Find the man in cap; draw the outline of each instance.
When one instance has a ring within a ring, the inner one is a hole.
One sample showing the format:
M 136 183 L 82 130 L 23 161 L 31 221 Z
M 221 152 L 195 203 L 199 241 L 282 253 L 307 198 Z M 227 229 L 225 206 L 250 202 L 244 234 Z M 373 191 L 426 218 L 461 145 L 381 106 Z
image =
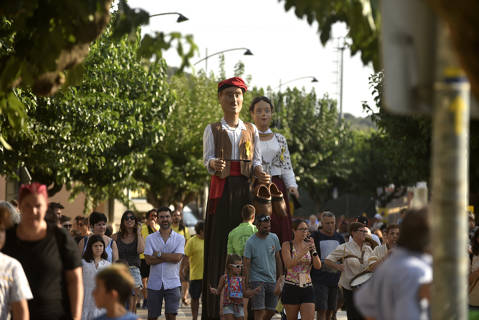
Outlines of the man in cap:
M 205 275 L 203 279 L 202 312 L 202 319 L 219 319 L 219 301 L 215 296 L 208 294 L 208 286 L 216 286 L 220 275 L 224 273 L 225 267 L 227 243 L 227 238 L 230 231 L 241 223 L 241 208 L 249 202 L 249 185 L 254 175 L 261 183 L 269 183 L 270 177 L 263 171 L 259 146 L 259 136 L 256 127 L 252 124 L 243 122 L 239 117 L 243 102 L 243 95 L 248 88 L 241 78 L 235 77 L 221 81 L 218 85 L 218 99 L 223 111 L 223 118 L 218 122 L 210 124 L 205 128 L 203 139 L 203 156 L 204 164 L 212 177 L 208 199 L 205 226 L 205 242 L 204 265 Z

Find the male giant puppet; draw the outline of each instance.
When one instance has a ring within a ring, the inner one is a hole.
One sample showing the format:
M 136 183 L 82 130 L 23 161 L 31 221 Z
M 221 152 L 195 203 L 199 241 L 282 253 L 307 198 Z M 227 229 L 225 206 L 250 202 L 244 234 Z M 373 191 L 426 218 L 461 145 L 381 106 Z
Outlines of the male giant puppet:
M 219 319 L 219 303 L 217 297 L 208 293 L 208 286 L 216 286 L 219 278 L 225 271 L 226 250 L 228 233 L 241 222 L 241 208 L 250 201 L 250 194 L 249 187 L 253 174 L 260 182 L 269 183 L 270 177 L 263 170 L 261 166 L 261 156 L 258 143 L 259 139 L 256 127 L 252 124 L 243 122 L 239 117 L 243 101 L 243 94 L 247 91 L 247 86 L 241 78 L 235 77 L 219 82 L 218 87 L 218 99 L 223 111 L 223 120 L 210 124 L 205 129 L 203 139 L 203 159 L 208 172 L 212 175 L 206 215 L 204 266 L 202 305 L 202 319 Z

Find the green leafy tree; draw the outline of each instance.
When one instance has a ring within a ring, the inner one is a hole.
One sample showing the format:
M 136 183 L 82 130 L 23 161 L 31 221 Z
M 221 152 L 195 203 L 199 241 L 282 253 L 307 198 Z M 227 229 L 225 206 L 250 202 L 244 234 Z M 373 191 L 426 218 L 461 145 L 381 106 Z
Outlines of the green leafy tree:
M 18 90 L 20 98 L 27 108 L 29 120 L 24 130 L 10 130 L 6 121 L 2 123 L 2 132 L 8 139 L 15 151 L 1 150 L 0 155 L 0 174 L 15 176 L 20 166 L 25 166 L 30 170 L 34 180 L 50 185 L 49 193 L 54 194 L 64 185 L 74 193 L 85 192 L 94 203 L 110 197 L 126 200 L 124 189 L 135 189 L 139 185 L 132 173 L 145 171 L 149 161 L 148 150 L 160 142 L 165 132 L 165 120 L 175 102 L 174 94 L 170 90 L 167 82 L 166 65 L 162 60 L 153 63 L 142 62 L 138 55 L 137 50 L 140 44 L 139 31 L 135 41 L 131 41 L 124 37 L 118 41 L 113 41 L 110 31 L 93 44 L 89 55 L 84 64 L 84 80 L 77 85 L 62 90 L 53 97 L 38 97 L 31 92 Z
M 20 130 L 25 120 L 26 110 L 14 92 L 15 88 L 29 89 L 34 94 L 40 96 L 50 96 L 56 93 L 62 86 L 71 84 L 82 76 L 80 64 L 87 57 L 91 43 L 101 35 L 110 21 L 112 0 L 68 0 L 60 1 L 33 0 L 29 1 L 0 1 L 0 117 L 8 119 L 11 130 Z M 158 32 L 153 35 L 146 34 L 137 48 L 141 57 L 161 59 L 163 51 L 175 47 L 182 60 L 181 70 L 187 66 L 197 48 L 191 35 L 183 36 L 178 33 L 169 33 Z M 119 41 L 126 33 L 135 40 L 137 27 L 149 23 L 150 13 L 140 9 L 131 9 L 125 0 L 120 0 L 112 21 L 113 39 Z M 0 134 L 0 148 L 12 149 Z
M 379 112 L 371 115 L 379 130 L 375 137 L 371 137 L 370 146 L 376 153 L 380 150 L 383 155 L 382 158 L 387 160 L 387 166 L 381 175 L 389 178 L 382 183 L 393 183 L 398 186 L 411 185 L 418 181 L 430 181 L 431 133 L 431 119 L 424 116 L 416 116 L 408 117 L 389 114 L 379 107 Z M 479 153 L 479 121 L 473 120 L 470 125 L 469 178 L 470 202 L 479 206 L 479 166 L 474 160 Z M 374 98 L 377 106 L 382 106 L 382 73 L 377 73 L 370 78 Z M 373 191 L 371 188 L 359 183 L 353 175 L 348 181 L 350 186 L 357 185 L 356 189 Z M 356 172 L 357 175 L 368 176 L 367 170 L 362 173 Z M 379 168 L 378 163 L 371 163 L 375 168 Z M 354 169 L 360 170 L 360 166 L 355 166 Z M 377 184 L 378 188 L 385 184 Z M 364 107 L 371 109 L 368 105 Z
M 373 121 L 377 128 L 369 131 L 356 131 L 353 135 L 353 145 L 350 151 L 350 156 L 353 160 L 350 167 L 352 173 L 344 179 L 339 179 L 338 185 L 343 191 L 370 196 L 379 201 L 380 206 L 384 206 L 393 199 L 405 194 L 407 186 L 413 185 L 418 181 L 429 181 L 430 165 L 431 124 L 428 118 L 420 116 L 407 117 L 389 114 L 380 108 L 378 113 L 373 113 L 372 108 L 364 102 L 363 107 L 370 112 Z M 370 76 L 370 82 L 373 95 L 376 105 L 381 105 L 382 101 L 383 87 L 382 72 Z M 391 193 L 382 192 L 378 195 L 378 188 L 383 190 L 392 183 L 396 186 L 395 191 Z
M 177 102 L 172 108 L 165 125 L 165 135 L 160 143 L 156 144 L 148 154 L 151 161 L 144 172 L 137 172 L 135 177 L 146 185 L 147 201 L 156 206 L 171 204 L 176 201 L 189 202 L 197 197 L 208 181 L 208 174 L 202 162 L 203 150 L 202 138 L 204 130 L 207 124 L 217 121 L 221 118 L 222 112 L 217 99 L 217 80 L 202 73 L 198 75 L 175 75 L 170 80 L 170 87 L 176 93 Z
M 389 159 L 387 171 L 380 174 L 395 183 L 408 184 L 420 180 L 429 180 L 430 168 L 431 123 L 427 117 L 403 117 L 390 115 L 384 111 L 379 95 L 376 96 L 376 104 L 380 110 L 375 116 L 379 131 L 368 137 L 355 137 L 362 140 L 366 139 L 364 152 L 377 152 L 379 147 L 371 149 L 373 143 L 385 147 L 384 156 Z M 372 63 L 376 72 L 381 70 L 379 59 L 380 54 L 378 36 L 381 25 L 381 19 L 378 0 L 357 0 L 349 1 L 337 0 L 327 1 L 305 0 L 284 0 L 286 10 L 293 9 L 298 18 L 306 18 L 309 24 L 317 22 L 321 41 L 324 45 L 331 37 L 332 25 L 337 22 L 344 22 L 349 30 L 347 36 L 351 41 L 351 51 L 353 55 L 359 52 L 364 64 Z M 453 2 L 446 0 L 431 0 L 427 2 L 431 7 L 448 26 L 453 46 L 470 81 L 473 94 L 479 99 L 479 63 L 477 58 L 479 15 L 479 2 L 470 0 L 463 0 L 459 2 Z M 476 138 L 479 131 L 479 125 L 477 121 L 472 121 L 470 129 L 470 192 L 472 201 L 477 205 L 479 201 L 479 185 L 476 181 L 479 176 L 479 168 L 473 160 L 479 149 L 479 144 Z M 375 89 L 382 86 L 382 81 L 378 81 L 382 75 L 375 74 L 373 81 Z M 360 188 L 356 190 L 371 190 L 371 188 Z M 463 14 L 466 7 L 468 14 Z M 361 173 L 355 172 L 356 177 Z M 360 169 L 356 166 L 352 169 Z
M 299 186 L 305 189 L 318 204 L 328 199 L 328 195 L 338 179 L 346 177 L 350 174 L 350 165 L 351 161 L 348 150 L 351 148 L 352 136 L 348 127 L 338 125 L 338 114 L 335 101 L 327 97 L 318 98 L 314 91 L 307 93 L 303 90 L 293 89 L 288 88 L 286 92 L 274 94 L 273 98 L 277 106 L 281 104 L 281 109 L 276 115 L 276 121 L 281 127 L 281 131 L 287 138 L 293 166 Z
M 379 34 L 381 27 L 380 0 L 352 0 L 348 1 L 340 0 L 319 1 L 315 0 L 284 0 L 286 10 L 293 9 L 298 18 L 305 18 L 311 24 L 317 22 L 321 41 L 324 45 L 331 37 L 332 25 L 339 21 L 345 23 L 348 29 L 347 37 L 351 40 L 350 48 L 353 55 L 359 52 L 364 64 L 372 63 L 376 72 L 381 71 L 379 44 Z M 453 45 L 464 69 L 471 83 L 472 92 L 479 100 L 479 64 L 477 56 L 479 33 L 477 32 L 479 25 L 479 2 L 472 0 L 462 0 L 458 2 L 452 2 L 448 0 L 428 0 L 427 3 L 447 25 Z M 467 15 L 463 9 L 467 7 Z
M 339 21 L 345 23 L 349 30 L 347 37 L 351 39 L 351 43 L 350 47 L 352 55 L 359 53 L 364 64 L 372 63 L 376 71 L 380 71 L 379 50 L 379 33 L 380 27 L 379 0 L 354 0 L 350 1 L 338 0 L 323 1 L 309 0 L 284 0 L 287 11 L 293 8 L 296 16 L 302 19 L 305 18 L 309 24 L 318 23 L 318 30 L 321 42 L 324 44 L 331 39 L 331 34 L 332 26 Z

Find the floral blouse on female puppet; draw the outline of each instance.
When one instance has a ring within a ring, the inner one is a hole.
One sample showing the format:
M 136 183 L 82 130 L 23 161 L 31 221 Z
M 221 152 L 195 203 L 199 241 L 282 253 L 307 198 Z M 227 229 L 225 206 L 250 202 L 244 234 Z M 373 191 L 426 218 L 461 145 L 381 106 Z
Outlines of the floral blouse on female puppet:
M 286 138 L 282 135 L 275 132 L 270 140 L 260 140 L 259 144 L 262 156 L 262 165 L 265 172 L 271 175 L 272 180 L 283 193 L 287 206 L 288 216 L 283 216 L 273 215 L 271 223 L 271 232 L 276 233 L 281 242 L 292 240 L 291 217 L 289 210 L 289 202 L 288 196 L 290 188 L 298 189 L 291 163 L 290 155 L 287 144 Z M 259 135 L 267 135 L 273 133 L 270 128 L 264 132 L 259 131 Z

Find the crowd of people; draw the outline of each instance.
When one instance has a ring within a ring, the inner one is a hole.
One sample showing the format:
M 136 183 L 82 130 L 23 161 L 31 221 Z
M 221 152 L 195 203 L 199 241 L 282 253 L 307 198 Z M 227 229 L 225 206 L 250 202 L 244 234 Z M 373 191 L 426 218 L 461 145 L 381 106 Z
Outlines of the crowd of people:
M 288 319 L 296 319 L 299 312 L 302 319 L 313 319 L 316 309 L 318 319 L 333 319 L 338 306 L 344 305 L 349 319 L 362 319 L 363 315 L 370 317 L 367 310 L 357 306 L 355 299 L 370 286 L 373 272 L 380 274 L 397 241 L 397 226 L 391 225 L 386 227 L 380 214 L 375 215 L 371 225 L 367 217 L 360 216 L 351 224 L 344 219 L 335 224 L 335 214 L 325 212 L 319 218 L 313 214 L 308 222 L 291 220 L 288 201 L 290 195 L 297 206 L 299 195 L 286 140 L 283 136 L 271 130 L 273 103 L 266 97 L 253 97 L 249 110 L 254 124 L 241 121 L 240 115 L 247 86 L 241 78 L 235 77 L 218 82 L 218 99 L 224 115 L 221 120 L 206 126 L 203 137 L 203 162 L 211 177 L 210 191 L 207 204 L 205 238 L 205 266 L 202 315 L 204 319 L 218 319 L 220 314 L 230 318 L 242 318 L 247 312 L 248 318 L 270 319 L 275 312 L 279 294 Z M 251 203 L 255 206 L 257 218 L 256 230 L 247 225 L 253 221 L 246 208 Z M 430 270 L 430 261 L 420 256 L 423 268 L 416 274 L 426 274 L 421 281 L 429 281 L 426 270 Z M 231 285 L 224 280 L 238 276 L 234 268 L 244 264 L 244 280 L 240 277 Z M 208 291 L 204 289 L 219 281 L 218 287 Z M 222 295 L 217 290 L 225 287 L 229 293 Z M 407 255 L 415 251 L 405 245 Z M 213 296 L 204 293 L 220 294 L 220 300 Z M 241 300 L 235 293 L 242 290 Z M 408 234 L 411 230 L 406 229 L 400 234 Z M 231 312 L 230 303 L 236 306 Z M 241 265 L 238 258 L 242 254 Z M 426 284 L 423 291 L 428 292 Z M 419 301 L 407 301 L 413 304 Z
M 37 183 L 20 186 L 17 211 L 16 204 L 2 201 L 0 205 L 0 301 L 0 319 L 76 319 L 119 319 L 123 320 L 136 319 L 136 309 L 142 297 L 150 319 L 155 319 L 161 315 L 162 303 L 164 298 L 166 318 L 174 319 L 178 309 L 181 288 L 179 266 L 183 260 L 185 279 L 191 278 L 190 296 L 193 312 L 198 313 L 203 273 L 203 235 L 204 223 L 200 221 L 195 227 L 196 235 L 191 238 L 181 219 L 181 214 L 166 207 L 147 211 L 143 224 L 133 211 L 128 210 L 123 213 L 118 232 L 112 234 L 108 232 L 106 215 L 100 212 L 92 212 L 88 217 L 78 216 L 72 221 L 62 214 L 63 205 L 54 202 L 48 203 L 47 186 Z M 173 232 L 174 227 L 178 232 Z
M 109 237 L 105 233 L 107 220 L 104 214 L 93 211 L 87 219 L 74 218 L 76 227 L 48 223 L 46 219 L 47 205 L 46 187 L 36 183 L 22 186 L 19 195 L 20 219 L 16 225 L 14 206 L 0 205 L 0 238 L 2 275 L 9 274 L 11 283 L 7 292 L 2 292 L 1 320 L 9 313 L 15 319 L 63 319 L 136 319 L 135 313 L 138 299 L 142 297 L 148 310 L 148 319 L 157 319 L 162 313 L 163 305 L 166 319 L 175 319 L 180 303 L 183 299 L 181 279 L 189 279 L 189 293 L 193 320 L 197 319 L 203 287 L 204 265 L 204 222 L 200 221 L 195 227 L 195 235 L 191 238 L 179 221 L 175 224 L 175 212 L 167 207 L 147 211 L 143 225 L 131 210 L 123 212 L 118 232 Z M 375 246 L 368 225 L 357 221 L 365 218 L 359 217 L 350 224 L 348 235 L 339 233 L 335 215 L 328 211 L 320 213 L 315 232 L 311 232 L 312 220 L 294 219 L 291 228 L 291 240 L 280 242 L 278 236 L 271 231 L 271 216 L 256 214 L 254 206 L 248 204 L 242 207 L 242 222 L 228 234 L 225 268 L 217 280 L 208 284 L 207 294 L 216 298 L 220 306 L 219 316 L 229 319 L 271 319 L 280 307 L 287 319 L 315 319 L 334 319 L 337 310 L 344 304 L 349 319 L 362 319 L 368 317 L 379 319 L 402 319 L 407 309 L 408 319 L 415 319 L 428 314 L 427 306 L 428 292 L 432 278 L 430 257 L 427 253 L 429 229 L 425 212 L 410 212 L 399 225 L 380 226 L 381 233 L 380 244 Z M 477 264 L 479 230 L 472 233 L 471 257 L 473 266 Z M 353 284 L 358 276 L 375 273 L 357 286 Z M 83 229 L 88 222 L 91 231 Z M 473 267 L 472 275 L 479 273 Z M 113 299 L 104 299 L 109 294 Z
M 167 320 L 175 320 L 180 304 L 190 305 L 193 320 L 198 318 L 201 304 L 202 319 L 243 319 L 270 320 L 278 311 L 287 319 L 335 319 L 338 308 L 346 310 L 348 319 L 429 319 L 429 289 L 432 278 L 427 209 L 403 211 L 397 224 L 385 224 L 381 215 L 377 214 L 371 219 L 361 215 L 352 221 L 328 211 L 310 216 L 308 220 L 292 219 L 289 198 L 297 205 L 299 196 L 286 139 L 270 129 L 274 106 L 267 97 L 254 97 L 249 110 L 254 124 L 241 121 L 239 116 L 247 87 L 242 79 L 235 77 L 219 82 L 218 99 L 223 111 L 223 119 L 206 126 L 203 138 L 204 165 L 212 177 L 204 221 L 197 222 L 193 237 L 182 221 L 182 203 L 173 210 L 168 207 L 152 209 L 141 216 L 130 210 L 123 212 L 117 233 L 113 233 L 105 214 L 94 211 L 88 217 L 77 216 L 73 220 L 62 214 L 63 207 L 60 203 L 48 202 L 47 186 L 36 183 L 20 186 L 17 203 L 0 203 L 0 320 L 10 315 L 15 319 L 119 319 L 123 320 L 136 319 L 137 306 L 147 308 L 148 319 L 158 319 L 163 313 Z M 470 305 L 479 309 L 479 233 L 474 224 L 470 229 L 471 245 Z

